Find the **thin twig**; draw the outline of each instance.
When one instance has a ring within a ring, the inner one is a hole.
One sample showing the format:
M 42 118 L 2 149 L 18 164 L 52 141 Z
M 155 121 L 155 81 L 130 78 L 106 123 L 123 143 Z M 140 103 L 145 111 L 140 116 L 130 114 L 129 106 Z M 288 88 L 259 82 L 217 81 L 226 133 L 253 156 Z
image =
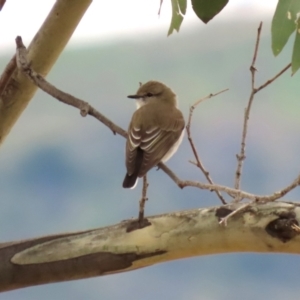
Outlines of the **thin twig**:
M 148 200 L 147 195 L 148 182 L 147 181 L 147 176 L 146 174 L 143 178 L 143 185 L 142 192 L 142 196 L 139 202 L 139 214 L 138 221 L 141 226 L 143 223 L 144 218 L 144 214 L 145 202 Z
M 240 185 L 241 177 L 243 162 L 244 161 L 246 157 L 245 155 L 246 139 L 248 124 L 249 116 L 250 116 L 250 112 L 254 97 L 255 91 L 255 72 L 258 70 L 255 68 L 255 64 L 257 56 L 260 39 L 260 37 L 262 26 L 262 22 L 261 22 L 258 28 L 257 32 L 257 36 L 254 53 L 252 61 L 250 68 L 251 76 L 251 84 L 252 88 L 250 96 L 247 107 L 244 114 L 244 119 L 242 137 L 240 154 L 236 155 L 238 163 L 235 175 L 235 186 L 234 184 L 235 189 L 240 189 Z M 236 199 L 237 202 L 240 199 Z
M 160 163 L 158 166 L 162 170 L 175 182 L 178 187 L 182 188 L 190 186 L 190 187 L 194 187 L 205 190 L 212 190 L 216 191 L 224 192 L 231 196 L 241 199 L 247 199 L 252 200 L 258 202 L 269 202 L 274 201 L 281 198 L 293 189 L 300 185 L 300 175 L 288 186 L 270 195 L 258 195 L 246 192 L 225 186 L 220 185 L 216 184 L 208 184 L 190 180 L 182 180 L 171 170 L 165 165 Z
M 114 134 L 118 133 L 120 135 L 127 138 L 127 132 L 120 127 L 115 124 L 98 111 L 93 107 L 86 102 L 67 93 L 63 92 L 52 85 L 48 82 L 39 74 L 34 71 L 30 66 L 27 59 L 27 51 L 22 41 L 21 37 L 16 37 L 17 49 L 17 60 L 18 66 L 29 79 L 41 89 L 58 100 L 66 104 L 70 105 L 79 109 L 82 116 L 86 116 L 88 114 L 96 118 L 97 119 L 113 131 Z
M 285 67 L 277 74 L 272 78 L 268 80 L 263 84 L 259 87 L 255 89 L 255 93 L 259 92 L 261 90 L 266 87 L 274 81 L 279 77 L 291 67 L 291 63 L 290 63 Z
M 244 204 L 238 208 L 233 211 L 225 217 L 220 220 L 219 223 L 221 225 L 227 226 L 227 223 L 228 219 L 235 215 L 239 212 L 243 210 L 253 204 L 253 200 L 252 202 L 247 202 L 249 203 Z
M 160 0 L 160 3 L 158 12 L 158 16 L 160 16 L 162 6 L 163 2 L 163 0 Z
M 16 56 L 15 54 L 5 68 L 0 78 L 0 97 L 1 97 L 11 77 L 13 73 L 16 69 L 17 66 L 16 61 Z
M 222 93 L 229 90 L 225 89 L 215 94 L 211 94 L 199 100 L 193 104 L 190 108 L 189 116 L 187 126 L 186 124 L 186 129 L 189 142 L 191 146 L 196 161 L 195 165 L 200 168 L 206 178 L 210 184 L 214 184 L 209 174 L 209 173 L 204 167 L 200 159 L 197 151 L 192 139 L 191 134 L 191 129 L 190 131 L 191 125 L 192 117 L 194 109 L 202 102 L 205 100 L 209 99 Z M 219 191 L 215 191 L 220 200 L 223 204 L 227 204 L 225 200 Z
M 255 72 L 258 70 L 255 67 L 255 65 L 257 57 L 259 45 L 261 32 L 263 23 L 261 21 L 257 30 L 257 37 L 255 47 L 254 53 L 251 65 L 250 67 L 251 75 L 252 89 L 255 89 Z
M 298 225 L 294 224 L 292 225 L 291 226 L 291 227 L 295 232 L 300 233 L 300 227 Z
M 19 36 L 16 40 L 17 46 L 17 66 L 25 75 L 44 91 L 60 101 L 80 109 L 83 115 L 89 114 L 97 119 L 114 132 L 126 138 L 127 136 L 127 132 L 105 117 L 86 102 L 63 92 L 59 90 L 46 81 L 41 75 L 32 70 L 27 60 L 26 49 L 22 42 L 22 40 Z M 215 190 L 226 193 L 231 196 L 248 199 L 260 202 L 274 201 L 286 195 L 290 191 L 300 185 L 300 175 L 288 186 L 277 192 L 267 196 L 256 195 L 239 190 L 215 184 L 206 184 L 199 182 L 187 180 L 184 181 L 179 179 L 176 174 L 163 163 L 159 163 L 158 166 L 163 171 L 181 188 L 189 186 L 207 190 Z
M 245 110 L 244 117 L 242 137 L 240 154 L 236 155 L 238 163 L 237 168 L 235 174 L 235 186 L 234 184 L 235 189 L 240 189 L 240 184 L 242 172 L 243 163 L 246 157 L 246 139 L 248 127 L 248 122 L 249 120 L 251 107 L 254 99 L 254 95 L 258 92 L 272 83 L 286 71 L 290 68 L 291 64 L 289 64 L 284 68 L 277 74 L 272 78 L 268 80 L 263 84 L 257 88 L 255 88 L 255 75 L 257 70 L 255 67 L 258 51 L 259 45 L 262 26 L 262 21 L 258 28 L 257 32 L 257 36 L 254 53 L 252 61 L 250 68 L 251 76 L 251 91 L 247 107 Z M 241 199 L 236 198 L 234 202 L 237 202 Z

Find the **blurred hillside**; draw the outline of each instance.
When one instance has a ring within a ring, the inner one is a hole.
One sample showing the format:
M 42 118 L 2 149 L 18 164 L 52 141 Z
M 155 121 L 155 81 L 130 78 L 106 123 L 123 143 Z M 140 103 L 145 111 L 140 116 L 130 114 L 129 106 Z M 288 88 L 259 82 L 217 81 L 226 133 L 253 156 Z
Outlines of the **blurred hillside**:
M 108 44 L 67 48 L 47 78 L 53 84 L 63 90 L 87 101 L 125 129 L 136 106 L 126 95 L 136 92 L 140 81 L 145 82 L 151 79 L 163 81 L 177 93 L 182 111 L 188 116 L 189 106 L 200 98 L 225 88 L 229 91 L 200 105 L 195 112 L 192 127 L 193 137 L 201 158 L 216 183 L 233 186 L 236 161 L 235 155 L 239 150 L 244 109 L 250 94 L 250 70 L 258 22 L 233 21 L 225 23 L 216 22 L 200 30 L 197 26 L 184 34 L 175 34 L 168 38 L 162 32 L 158 35 L 151 34 L 128 39 L 124 37 Z M 62 104 L 39 90 L 34 98 L 2 146 L 0 158 L 0 204 L 0 240 L 5 241 L 23 239 L 43 235 L 110 225 L 137 215 L 141 184 L 133 191 L 124 190 L 121 186 L 125 174 L 124 157 L 125 139 L 115 136 L 99 122 L 90 117 L 82 118 L 77 110 Z M 45 299 L 219 299 L 253 299 L 278 299 L 295 297 L 300 291 L 297 278 L 300 274 L 296 256 L 284 255 L 231 254 L 197 258 L 173 262 L 133 272 L 85 280 L 41 286 L 0 294 L 0 299 L 26 300 Z M 293 78 L 288 71 L 273 84 L 256 95 L 251 113 L 247 143 L 247 157 L 243 173 L 242 187 L 247 191 L 262 194 L 269 194 L 289 184 L 299 172 L 300 126 L 299 71 Z M 191 188 L 179 190 L 172 181 L 161 172 L 152 170 L 150 174 L 149 200 L 145 211 L 149 215 L 220 204 L 218 198 L 212 193 Z M 265 23 L 257 63 L 257 86 L 272 77 L 289 62 L 292 44 L 277 59 L 272 56 L 270 45 L 270 25 Z M 178 152 L 167 164 L 182 178 L 204 180 L 203 175 L 187 160 L 194 159 L 186 138 Z M 299 188 L 288 195 L 288 200 L 297 201 L 300 197 Z M 13 53 L 9 56 L 0 56 L 0 69 L 4 68 Z

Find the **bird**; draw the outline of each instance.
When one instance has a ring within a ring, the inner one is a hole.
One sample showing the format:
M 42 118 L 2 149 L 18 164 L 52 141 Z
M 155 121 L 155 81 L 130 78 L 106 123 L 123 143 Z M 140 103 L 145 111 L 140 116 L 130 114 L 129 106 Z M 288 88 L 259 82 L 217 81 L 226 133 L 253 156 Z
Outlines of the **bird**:
M 135 95 L 129 95 L 128 97 L 136 100 L 137 110 L 133 113 L 131 121 L 129 125 L 126 146 L 126 167 L 127 171 L 123 183 L 123 188 L 129 188 L 133 189 L 136 185 L 139 178 L 143 177 L 149 170 L 157 165 L 161 162 L 166 162 L 177 150 L 182 141 L 184 135 L 185 121 L 182 113 L 177 107 L 178 104 L 176 94 L 166 85 L 158 81 L 151 80 L 144 84 L 141 84 Z

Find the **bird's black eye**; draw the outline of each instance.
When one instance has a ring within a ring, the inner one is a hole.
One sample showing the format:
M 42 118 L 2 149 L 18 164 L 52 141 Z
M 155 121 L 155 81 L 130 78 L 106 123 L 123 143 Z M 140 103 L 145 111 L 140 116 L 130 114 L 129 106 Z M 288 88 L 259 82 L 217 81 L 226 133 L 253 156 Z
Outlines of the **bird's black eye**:
M 153 97 L 153 94 L 149 92 L 145 95 L 148 97 Z

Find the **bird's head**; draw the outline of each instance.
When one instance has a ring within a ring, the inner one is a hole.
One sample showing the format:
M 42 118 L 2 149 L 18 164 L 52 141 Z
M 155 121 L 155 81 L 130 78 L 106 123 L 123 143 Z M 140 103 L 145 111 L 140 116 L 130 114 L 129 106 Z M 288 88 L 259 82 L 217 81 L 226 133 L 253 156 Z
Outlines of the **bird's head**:
M 136 99 L 137 108 L 139 108 L 144 105 L 146 105 L 155 101 L 163 102 L 163 103 L 175 106 L 177 106 L 177 103 L 176 96 L 172 90 L 164 84 L 160 82 L 156 81 L 149 81 L 146 83 L 141 85 L 136 94 L 134 95 L 129 95 L 128 98 Z

